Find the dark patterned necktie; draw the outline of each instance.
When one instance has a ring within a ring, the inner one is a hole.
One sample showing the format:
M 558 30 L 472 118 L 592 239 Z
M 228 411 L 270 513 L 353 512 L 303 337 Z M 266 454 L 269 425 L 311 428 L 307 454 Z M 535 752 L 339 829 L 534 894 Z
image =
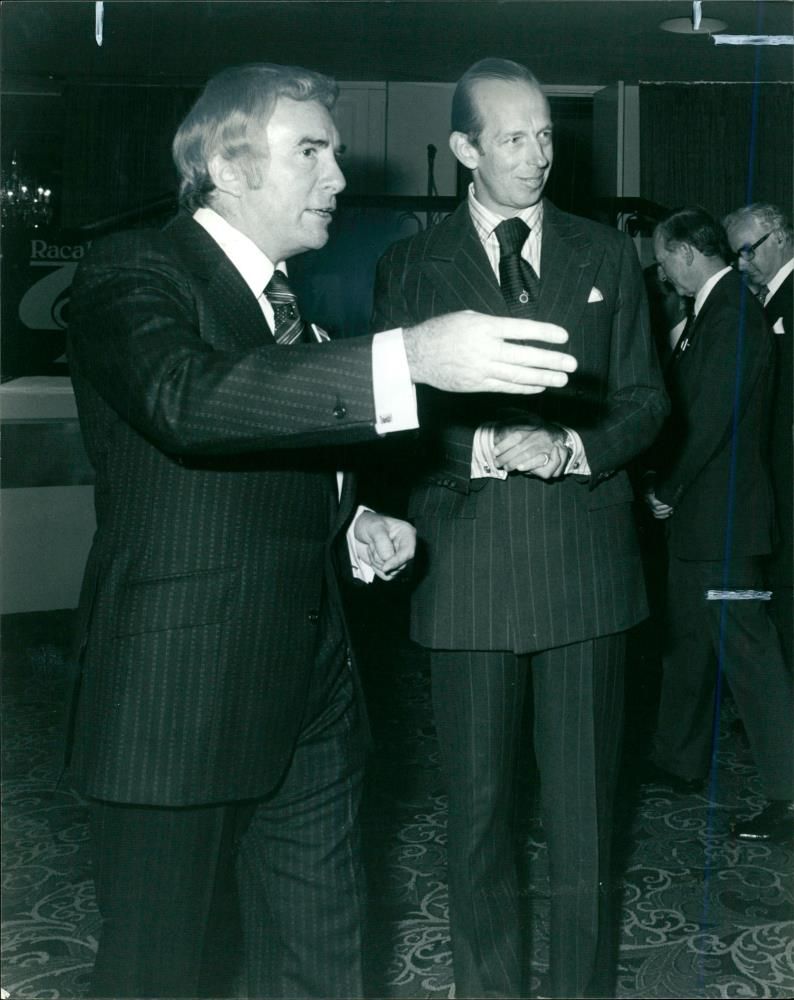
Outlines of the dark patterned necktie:
M 517 216 L 503 221 L 496 227 L 495 232 L 500 248 L 499 273 L 502 293 L 512 314 L 527 318 L 533 317 L 540 288 L 540 279 L 532 267 L 521 255 L 521 250 L 530 232 L 530 227 Z
M 683 329 L 677 341 L 667 364 L 666 371 L 675 364 L 689 347 L 692 341 L 692 330 L 695 318 L 693 306 L 694 304 L 692 298 L 686 298 L 686 304 L 687 318 Z
M 273 307 L 274 315 L 274 335 L 278 344 L 288 345 L 308 339 L 306 326 L 298 310 L 296 297 L 283 273 L 275 269 L 273 276 L 265 289 L 265 294 Z

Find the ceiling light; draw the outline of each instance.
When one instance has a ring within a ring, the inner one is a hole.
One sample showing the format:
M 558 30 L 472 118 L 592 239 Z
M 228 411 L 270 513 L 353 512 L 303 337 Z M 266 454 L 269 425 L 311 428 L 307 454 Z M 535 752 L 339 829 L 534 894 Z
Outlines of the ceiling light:
M 698 28 L 694 28 L 692 18 L 681 17 L 666 20 L 660 23 L 661 30 L 679 34 L 698 35 L 710 35 L 724 30 L 728 26 L 725 22 L 711 18 L 701 18 Z

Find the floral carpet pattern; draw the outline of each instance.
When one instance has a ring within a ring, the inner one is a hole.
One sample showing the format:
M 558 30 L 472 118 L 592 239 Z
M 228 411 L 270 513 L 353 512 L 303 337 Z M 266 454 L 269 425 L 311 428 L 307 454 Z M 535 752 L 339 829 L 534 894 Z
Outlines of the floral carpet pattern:
M 794 845 L 739 845 L 728 833 L 728 818 L 736 812 L 750 817 L 763 803 L 748 749 L 735 729 L 732 703 L 725 699 L 718 752 L 710 786 L 703 794 L 677 795 L 660 786 L 639 784 L 630 766 L 636 751 L 629 732 L 618 810 L 617 876 L 622 900 L 617 996 L 629 998 L 721 997 L 782 998 L 794 997 Z M 100 928 L 94 900 L 86 814 L 79 797 L 58 780 L 62 716 L 66 694 L 68 615 L 67 611 L 4 620 L 3 745 L 3 904 L 2 987 L 11 997 L 76 998 L 85 995 Z M 445 876 L 445 802 L 429 705 L 429 682 L 422 652 L 403 639 L 381 633 L 377 670 L 364 670 L 376 738 L 365 806 L 365 825 L 371 900 L 368 996 L 390 998 L 454 997 Z M 533 800 L 530 763 L 517 844 L 525 866 L 530 997 L 542 992 L 548 940 L 548 893 L 545 843 Z

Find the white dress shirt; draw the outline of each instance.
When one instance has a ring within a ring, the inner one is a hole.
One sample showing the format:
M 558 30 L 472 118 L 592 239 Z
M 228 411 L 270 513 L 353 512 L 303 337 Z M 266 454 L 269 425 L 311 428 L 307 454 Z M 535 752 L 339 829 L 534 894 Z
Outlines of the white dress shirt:
M 722 269 L 711 276 L 698 291 L 694 299 L 693 312 L 693 320 L 697 317 L 711 291 L 722 278 L 733 270 L 731 266 L 727 266 Z
M 784 264 L 776 273 L 767 286 L 767 293 L 762 304 L 766 304 L 780 287 L 788 276 L 794 269 L 794 256 L 789 261 Z

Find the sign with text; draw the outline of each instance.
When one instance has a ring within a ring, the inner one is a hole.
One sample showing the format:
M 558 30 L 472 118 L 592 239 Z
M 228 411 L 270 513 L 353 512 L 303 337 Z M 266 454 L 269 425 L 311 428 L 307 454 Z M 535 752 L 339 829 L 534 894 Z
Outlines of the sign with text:
M 70 287 L 78 264 L 91 242 L 72 239 L 63 231 L 3 232 L 2 281 L 2 380 L 28 375 L 67 374 L 65 352 Z

